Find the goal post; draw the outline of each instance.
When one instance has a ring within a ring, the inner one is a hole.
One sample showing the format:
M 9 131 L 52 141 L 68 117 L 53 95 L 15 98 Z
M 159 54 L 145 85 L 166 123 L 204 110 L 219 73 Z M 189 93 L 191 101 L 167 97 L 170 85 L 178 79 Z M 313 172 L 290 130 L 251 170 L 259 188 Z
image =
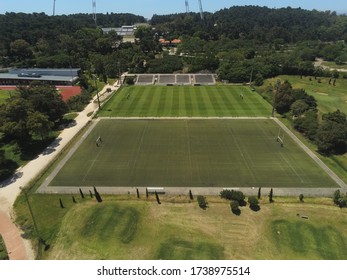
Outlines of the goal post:
M 280 143 L 281 147 L 285 146 L 284 145 L 284 139 L 285 133 L 283 130 L 281 135 L 281 130 L 280 128 L 277 136 L 276 141 L 276 142 Z
M 102 139 L 100 135 L 95 141 L 97 147 L 102 143 Z

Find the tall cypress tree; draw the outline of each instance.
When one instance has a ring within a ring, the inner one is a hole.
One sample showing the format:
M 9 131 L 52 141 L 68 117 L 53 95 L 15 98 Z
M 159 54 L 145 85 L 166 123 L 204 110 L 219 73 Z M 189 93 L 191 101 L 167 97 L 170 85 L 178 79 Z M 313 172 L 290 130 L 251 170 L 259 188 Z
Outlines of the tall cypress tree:
M 139 199 L 140 197 L 138 187 L 136 190 L 137 194 L 137 198 Z
M 82 199 L 86 198 L 84 196 L 84 194 L 81 189 L 80 187 L 79 190 L 79 191 Z
M 273 189 L 271 188 L 269 195 L 269 202 L 272 203 L 273 203 Z
M 257 198 L 260 199 L 261 197 L 261 188 L 260 186 L 258 190 L 258 194 Z
M 190 190 L 189 190 L 189 195 L 191 200 L 195 199 L 193 197 L 192 191 Z
M 64 206 L 61 198 L 59 198 L 60 206 L 62 208 L 64 208 Z
M 96 189 L 95 185 L 94 188 L 94 192 L 96 199 L 99 203 L 102 202 L 102 199 L 100 195 Z
M 156 191 L 155 192 L 156 199 L 158 204 L 161 204 L 159 197 Z

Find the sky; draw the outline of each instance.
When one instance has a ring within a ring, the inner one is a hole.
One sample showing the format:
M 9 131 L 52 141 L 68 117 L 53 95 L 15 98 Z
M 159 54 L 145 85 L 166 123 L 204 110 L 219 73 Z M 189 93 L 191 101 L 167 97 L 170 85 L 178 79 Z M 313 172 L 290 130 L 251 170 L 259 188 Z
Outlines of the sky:
M 185 12 L 185 0 L 96 0 L 96 7 L 97 13 L 132 13 L 150 19 L 153 14 L 168 14 Z M 260 6 L 266 6 L 272 8 L 289 7 L 296 8 L 300 7 L 303 9 L 311 10 L 315 9 L 321 11 L 336 11 L 340 13 L 347 13 L 347 0 L 333 0 L 329 1 L 323 0 L 202 0 L 202 4 L 204 11 L 213 12 L 233 6 L 255 5 Z M 0 15 L 9 12 L 22 12 L 26 13 L 41 12 L 51 15 L 53 14 L 53 4 L 54 0 L 0 0 Z M 56 0 L 56 15 L 82 13 L 93 13 L 92 0 Z M 198 0 L 189 0 L 190 11 L 195 12 L 199 12 L 199 4 Z

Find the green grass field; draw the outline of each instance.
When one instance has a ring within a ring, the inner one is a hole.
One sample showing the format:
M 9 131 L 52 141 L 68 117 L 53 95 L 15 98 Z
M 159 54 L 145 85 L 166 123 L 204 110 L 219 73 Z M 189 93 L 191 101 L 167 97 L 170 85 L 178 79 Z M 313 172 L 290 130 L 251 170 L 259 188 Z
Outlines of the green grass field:
M 285 137 L 285 144 L 283 148 L 275 141 L 280 129 L 272 119 L 260 120 L 126 120 L 104 119 L 100 121 L 52 181 L 50 186 L 85 186 L 160 187 L 289 187 L 302 187 L 306 188 L 337 187 L 327 174 L 320 169 L 289 137 Z M 104 141 L 98 148 L 95 141 L 100 135 Z
M 301 88 L 305 89 L 307 93 L 315 97 L 317 101 L 319 114 L 320 116 L 323 114 L 336 111 L 338 109 L 343 113 L 347 114 L 347 79 L 338 79 L 335 86 L 329 84 L 329 78 L 321 78 L 321 83 L 318 83 L 312 76 L 310 82 L 309 77 L 304 77 L 301 80 L 299 76 L 279 76 L 278 78 L 282 80 L 282 81 L 287 80 L 292 84 L 293 88 Z M 338 155 L 327 157 L 321 157 L 321 159 L 345 181 L 347 180 L 347 154 L 343 155 Z M 270 83 L 273 85 L 277 79 L 270 79 L 265 83 L 264 87 Z M 311 145 L 311 149 L 314 150 L 317 148 Z
M 10 99 L 11 94 L 10 96 L 10 92 L 14 92 L 13 91 L 3 90 L 0 89 L 0 105 L 4 103 L 9 97 Z
M 103 108 L 98 116 L 105 117 L 160 117 L 165 116 L 169 117 L 192 116 L 208 117 L 209 116 L 232 116 L 236 117 L 245 116 L 251 117 L 260 116 L 271 116 L 271 106 L 256 93 L 251 91 L 249 87 L 243 86 L 202 86 L 200 87 L 186 86 L 169 87 L 165 86 L 133 86 L 131 87 L 123 87 Z
M 0 233 L 0 260 L 8 260 L 9 258 L 7 250 L 3 239 Z
M 327 61 L 323 61 L 322 64 L 324 66 L 326 66 L 333 69 L 343 70 L 347 70 L 347 64 L 345 63 L 341 65 L 336 64 L 335 62 Z
M 311 77 L 311 82 L 308 77 L 304 77 L 301 79 L 297 76 L 278 76 L 282 80 L 288 80 L 292 84 L 293 88 L 301 88 L 305 89 L 307 93 L 315 97 L 317 101 L 320 114 L 336 111 L 338 109 L 346 114 L 347 114 L 347 80 L 343 79 L 338 79 L 335 86 L 329 84 L 329 78 L 321 78 L 321 83 L 318 83 L 315 79 Z M 274 84 L 277 78 L 268 80 L 272 84 Z
M 43 238 L 50 244 L 50 249 L 41 255 L 42 259 L 80 260 L 101 260 L 197 260 L 201 259 L 212 260 L 318 260 L 322 259 L 333 260 L 347 260 L 347 235 L 346 231 L 347 211 L 334 206 L 331 199 L 306 198 L 304 203 L 300 203 L 297 198 L 275 198 L 275 203 L 269 204 L 265 193 L 260 202 L 260 211 L 254 212 L 247 207 L 241 207 L 241 216 L 236 216 L 231 213 L 229 203 L 217 197 L 206 197 L 210 207 L 205 211 L 199 208 L 196 199 L 190 203 L 188 196 L 172 197 L 161 196 L 162 205 L 158 205 L 152 195 L 147 201 L 144 194 L 137 200 L 135 194 L 120 197 L 104 196 L 104 202 L 99 204 L 89 197 L 83 199 L 76 195 L 76 203 L 72 203 L 71 196 L 43 195 L 34 194 L 30 196 L 37 223 Z M 29 229 L 31 220 L 24 200 L 15 206 L 26 210 L 26 216 L 20 215 L 22 228 Z M 60 209 L 58 200 L 60 196 L 64 200 L 65 209 Z M 308 220 L 297 217 L 297 213 L 308 216 Z

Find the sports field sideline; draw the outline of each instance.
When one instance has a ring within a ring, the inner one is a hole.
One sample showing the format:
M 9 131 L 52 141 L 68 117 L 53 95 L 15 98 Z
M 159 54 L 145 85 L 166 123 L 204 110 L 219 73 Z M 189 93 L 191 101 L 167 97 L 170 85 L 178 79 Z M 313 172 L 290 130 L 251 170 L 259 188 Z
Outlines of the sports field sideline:
M 289 137 L 285 137 L 284 148 L 276 141 L 279 131 L 279 126 L 271 119 L 262 119 L 215 120 L 211 119 L 157 120 L 125 120 L 103 119 L 96 122 L 95 126 L 85 138 L 78 148 L 57 173 L 49 185 L 57 187 L 82 187 L 86 186 L 111 187 L 232 187 L 317 188 L 335 188 L 339 186 Z M 102 142 L 96 145 L 96 140 L 100 135 Z

